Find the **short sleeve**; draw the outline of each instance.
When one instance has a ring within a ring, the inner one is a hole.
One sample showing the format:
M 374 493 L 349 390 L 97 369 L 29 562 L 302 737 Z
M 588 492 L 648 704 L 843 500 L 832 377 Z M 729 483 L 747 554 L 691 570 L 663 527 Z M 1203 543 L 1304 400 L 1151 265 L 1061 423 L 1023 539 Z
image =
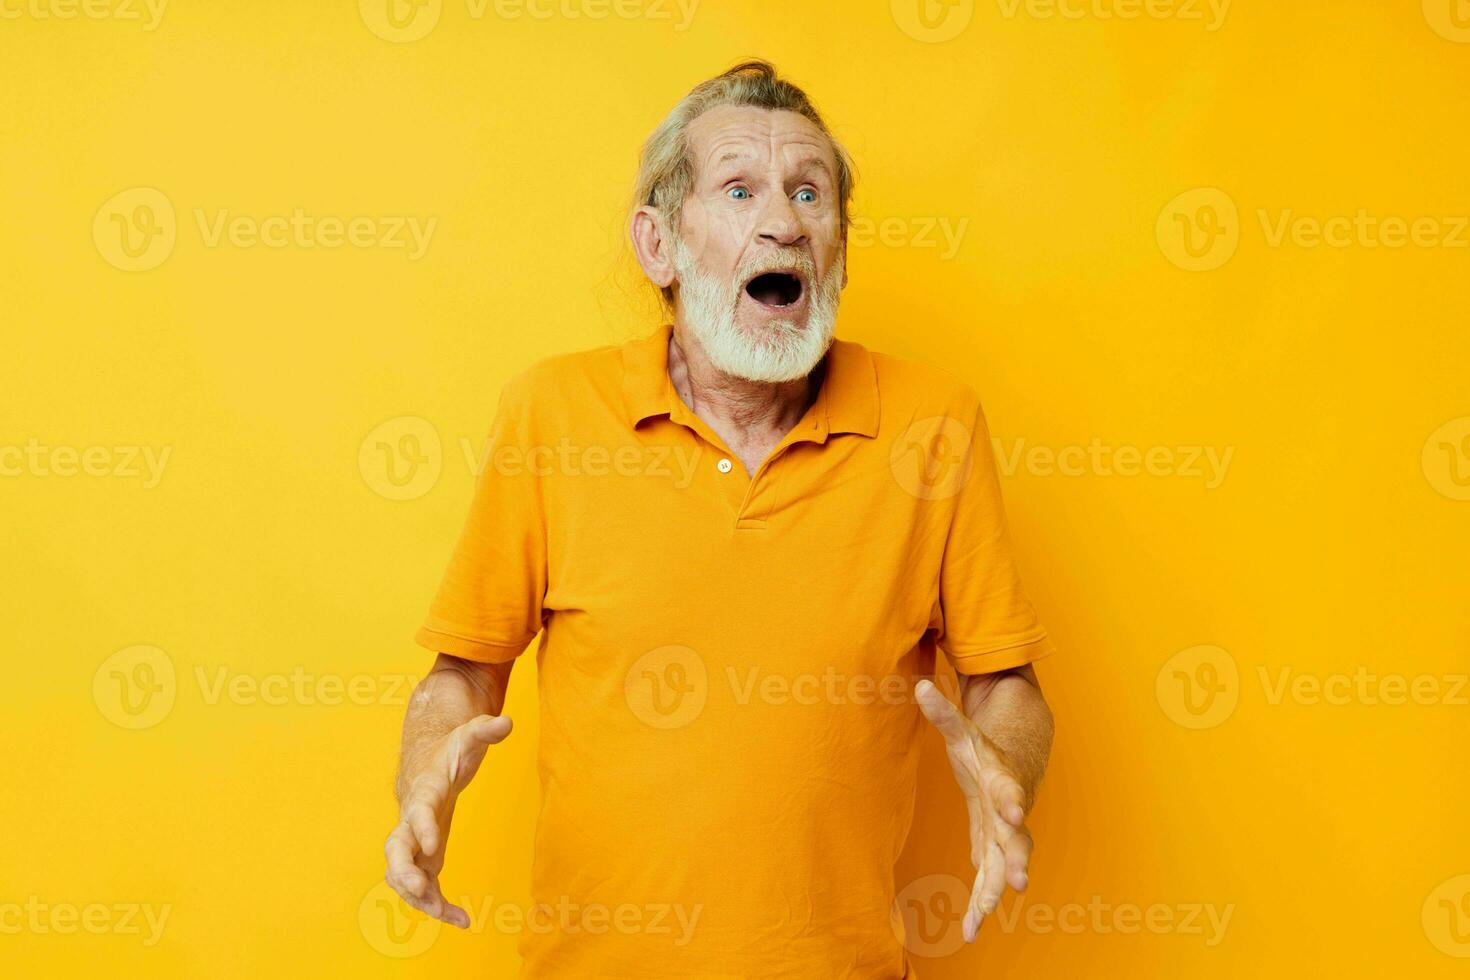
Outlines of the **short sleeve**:
M 475 661 L 498 663 L 517 658 L 541 629 L 547 582 L 547 536 L 541 488 L 529 452 L 536 444 L 529 389 L 522 374 L 504 387 L 482 454 L 470 510 L 428 614 L 414 641 L 428 649 Z
M 941 563 L 936 620 L 936 641 L 958 673 L 981 674 L 1022 666 L 1054 652 L 1054 648 L 1022 586 L 1011 551 L 993 448 L 984 413 L 977 400 L 970 432 L 970 473 L 955 496 L 953 515 Z

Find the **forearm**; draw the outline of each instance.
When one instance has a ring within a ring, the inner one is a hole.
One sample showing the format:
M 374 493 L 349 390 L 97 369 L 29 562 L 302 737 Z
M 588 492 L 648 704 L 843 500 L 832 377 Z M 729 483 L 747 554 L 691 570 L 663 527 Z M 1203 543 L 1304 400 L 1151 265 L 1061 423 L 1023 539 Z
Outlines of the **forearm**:
M 1052 714 L 1041 692 L 1032 669 L 1029 665 L 1023 668 L 986 675 L 961 675 L 961 704 L 964 712 L 1005 757 L 1026 795 L 1024 806 L 1029 811 L 1047 766 L 1054 730 Z
M 400 801 L 439 741 L 459 726 L 482 714 L 498 715 L 502 712 L 513 661 L 500 664 L 481 664 L 440 653 L 430 672 L 415 688 L 410 698 L 403 725 L 401 759 L 395 790 Z

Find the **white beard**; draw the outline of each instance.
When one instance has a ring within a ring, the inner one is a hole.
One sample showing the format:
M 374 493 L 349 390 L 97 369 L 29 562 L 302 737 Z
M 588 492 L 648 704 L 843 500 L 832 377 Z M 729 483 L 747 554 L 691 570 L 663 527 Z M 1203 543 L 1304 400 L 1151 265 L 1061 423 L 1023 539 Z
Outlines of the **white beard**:
M 841 269 L 845 246 L 837 253 L 827 276 L 818 283 L 812 282 L 815 271 L 806 253 L 795 256 L 775 254 L 758 258 L 739 270 L 730 283 L 702 270 L 688 251 L 682 238 L 676 235 L 672 257 L 678 278 L 678 299 L 686 322 L 715 368 L 727 374 L 755 382 L 784 382 L 804 377 L 816 367 L 832 342 L 841 291 Z M 749 337 L 738 325 L 736 315 L 743 284 L 754 275 L 786 265 L 801 268 L 811 289 L 805 326 L 783 317 L 769 322 L 770 332 L 760 337 Z

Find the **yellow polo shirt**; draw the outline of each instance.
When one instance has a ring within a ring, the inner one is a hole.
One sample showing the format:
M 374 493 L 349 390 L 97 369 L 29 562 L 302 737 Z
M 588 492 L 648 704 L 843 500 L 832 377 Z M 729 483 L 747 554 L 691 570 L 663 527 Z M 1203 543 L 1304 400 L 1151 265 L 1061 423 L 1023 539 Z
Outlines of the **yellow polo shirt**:
M 536 834 L 532 894 L 522 933 L 523 978 L 862 978 L 915 977 L 894 902 L 894 868 L 911 822 L 923 719 L 911 694 L 914 681 L 933 672 L 937 649 L 962 673 L 985 673 L 1026 664 L 1052 651 L 1010 556 L 991 441 L 976 392 L 950 374 L 836 339 L 824 359 L 818 397 L 752 476 L 678 396 L 667 375 L 668 324 L 637 341 L 543 359 L 510 380 L 501 394 L 467 521 L 417 641 L 430 649 L 477 661 L 502 662 L 520 655 L 538 633 L 541 810 Z

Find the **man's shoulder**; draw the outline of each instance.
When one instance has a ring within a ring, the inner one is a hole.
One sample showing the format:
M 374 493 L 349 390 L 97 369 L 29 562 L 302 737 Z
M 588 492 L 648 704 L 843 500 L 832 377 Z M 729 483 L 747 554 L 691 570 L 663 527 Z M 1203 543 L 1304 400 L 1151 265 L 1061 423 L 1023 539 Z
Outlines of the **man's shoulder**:
M 975 413 L 980 407 L 979 393 L 972 383 L 950 370 L 931 363 L 868 349 L 875 371 L 882 401 L 905 412 L 928 411 L 953 415 Z
M 598 346 L 541 356 L 512 374 L 503 385 L 503 397 L 524 405 L 546 406 L 575 400 L 577 395 L 606 388 L 621 383 L 623 365 L 622 352 L 626 344 L 607 344 Z

